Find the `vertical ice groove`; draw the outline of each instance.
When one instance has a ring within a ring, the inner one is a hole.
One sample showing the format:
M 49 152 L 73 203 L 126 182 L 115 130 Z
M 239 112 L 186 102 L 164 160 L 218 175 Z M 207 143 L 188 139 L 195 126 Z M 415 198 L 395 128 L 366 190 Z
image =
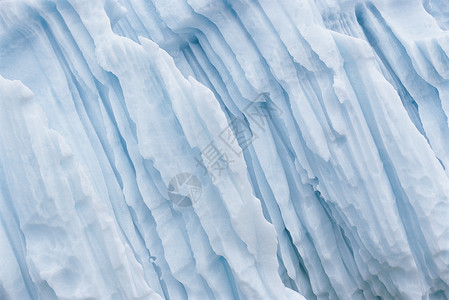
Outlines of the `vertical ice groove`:
M 386 66 L 389 66 L 392 71 L 392 75 L 399 79 L 399 87 L 404 90 L 406 101 L 410 101 L 418 107 L 418 117 L 412 117 L 418 129 L 422 129 L 423 133 L 428 139 L 437 156 L 446 167 L 448 153 L 444 150 L 449 146 L 446 143 L 449 129 L 440 126 L 437 124 L 448 124 L 448 119 L 443 107 L 443 102 L 440 93 L 435 87 L 424 80 L 414 66 L 415 62 L 409 56 L 405 46 L 401 44 L 394 34 L 385 22 L 377 9 L 373 5 L 366 8 L 360 7 L 358 14 L 358 20 L 362 27 L 368 40 Z M 409 84 L 405 78 L 411 78 L 414 84 Z M 432 130 L 433 125 L 442 128 L 439 130 Z M 443 84 L 442 88 L 443 96 L 445 88 Z M 400 55 L 400 59 L 395 59 Z M 414 111 L 410 114 L 416 114 Z
M 19 215 L 19 223 L 25 237 L 26 251 L 26 260 L 30 267 L 30 274 L 39 294 L 61 298 L 86 297 L 98 297 L 108 289 L 109 295 L 121 295 L 128 297 L 156 296 L 142 279 L 132 278 L 131 274 L 141 274 L 143 270 L 125 244 L 120 247 L 104 244 L 105 239 L 119 241 L 119 231 L 113 220 L 112 212 L 97 196 L 82 169 L 74 160 L 70 149 L 62 137 L 56 132 L 48 128 L 46 117 L 38 105 L 33 102 L 31 91 L 18 81 L 9 81 L 0 77 L 2 94 L 2 112 L 10 111 L 10 117 L 2 116 L 2 120 L 12 120 L 10 130 L 22 145 L 22 157 L 27 159 L 34 169 L 24 169 L 23 177 L 29 180 L 27 189 L 11 192 L 11 197 L 21 201 L 14 202 L 13 209 L 17 211 L 24 205 L 29 207 L 28 213 Z M 90 263 L 95 260 L 95 256 L 84 256 L 89 251 L 75 252 L 74 249 L 87 249 L 93 246 L 89 240 L 93 238 L 99 242 L 98 246 L 104 254 L 99 263 L 103 260 L 103 266 L 96 268 Z M 100 271 L 115 270 L 116 280 L 98 277 Z M 7 154 L 2 159 L 7 159 L 11 154 L 11 144 L 3 144 L 2 152 Z M 28 202 L 32 199 L 26 197 L 26 193 L 41 195 L 39 203 Z M 55 260 L 50 259 L 56 251 L 63 251 L 64 255 Z M 8 185 L 18 184 L 17 178 L 12 178 Z M 88 225 L 92 231 L 82 234 Z M 86 214 L 85 209 L 91 210 L 91 214 Z M 122 290 L 126 284 L 130 289 Z M 6 164 L 6 168 L 11 168 L 11 164 Z M 78 231 L 79 235 L 73 234 Z
M 440 0 L 29 0 L 0 0 L 0 266 L 0 299 L 445 299 L 449 298 L 449 60 L 448 4 Z M 173 198 L 173 180 L 186 175 L 198 181 L 199 199 L 189 190 L 189 206 L 178 206 Z M 217 172 L 209 162 L 212 148 L 218 150 L 228 164 Z

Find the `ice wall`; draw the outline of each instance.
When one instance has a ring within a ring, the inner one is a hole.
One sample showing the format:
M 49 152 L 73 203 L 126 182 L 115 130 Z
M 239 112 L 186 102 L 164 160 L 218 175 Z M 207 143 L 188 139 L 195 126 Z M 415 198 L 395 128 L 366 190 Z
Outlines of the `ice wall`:
M 339 0 L 0 0 L 0 299 L 434 299 L 449 299 L 449 7 L 444 1 L 396 0 L 355 1 Z

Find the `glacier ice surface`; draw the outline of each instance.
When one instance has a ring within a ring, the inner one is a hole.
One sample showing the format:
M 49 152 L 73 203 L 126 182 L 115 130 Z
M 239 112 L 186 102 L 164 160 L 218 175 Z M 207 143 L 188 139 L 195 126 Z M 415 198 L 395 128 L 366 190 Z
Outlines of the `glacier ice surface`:
M 433 299 L 449 299 L 449 6 L 445 0 L 21 0 L 0 0 L 0 299 Z

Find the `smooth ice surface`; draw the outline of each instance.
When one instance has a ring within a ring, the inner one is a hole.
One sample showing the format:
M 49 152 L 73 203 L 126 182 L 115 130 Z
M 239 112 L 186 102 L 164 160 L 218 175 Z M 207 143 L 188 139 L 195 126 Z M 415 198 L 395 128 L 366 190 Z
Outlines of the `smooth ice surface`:
M 449 6 L 445 0 L 21 0 L 0 0 L 0 299 L 277 299 L 449 299 Z

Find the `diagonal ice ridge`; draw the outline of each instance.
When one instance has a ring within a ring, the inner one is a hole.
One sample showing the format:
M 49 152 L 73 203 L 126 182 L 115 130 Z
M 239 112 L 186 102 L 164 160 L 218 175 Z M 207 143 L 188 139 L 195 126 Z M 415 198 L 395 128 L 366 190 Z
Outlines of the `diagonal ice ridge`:
M 0 299 L 432 299 L 449 299 L 449 9 L 443 0 L 340 0 L 0 0 Z

